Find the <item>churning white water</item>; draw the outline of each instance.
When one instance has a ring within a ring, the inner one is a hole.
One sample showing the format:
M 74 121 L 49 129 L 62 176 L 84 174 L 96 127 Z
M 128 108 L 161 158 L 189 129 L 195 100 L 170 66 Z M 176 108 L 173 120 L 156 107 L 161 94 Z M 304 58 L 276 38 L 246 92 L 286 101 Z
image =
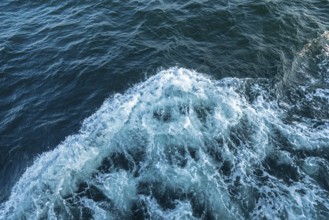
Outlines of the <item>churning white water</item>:
M 180 68 L 171 68 L 163 71 L 130 89 L 124 94 L 117 94 L 105 101 L 99 110 L 85 120 L 79 133 L 69 137 L 53 150 L 39 156 L 14 187 L 8 201 L 0 206 L 0 219 L 71 219 L 80 218 L 107 219 L 141 218 L 158 219 L 229 219 L 260 218 L 277 219 L 281 218 L 300 219 L 324 218 L 329 215 L 328 179 L 329 173 L 329 162 L 321 156 L 321 152 L 328 152 L 329 135 L 328 122 L 314 128 L 309 121 L 288 121 L 287 110 L 281 107 L 258 80 L 227 78 L 217 81 L 191 70 Z M 314 95 L 321 95 L 323 90 L 318 90 Z

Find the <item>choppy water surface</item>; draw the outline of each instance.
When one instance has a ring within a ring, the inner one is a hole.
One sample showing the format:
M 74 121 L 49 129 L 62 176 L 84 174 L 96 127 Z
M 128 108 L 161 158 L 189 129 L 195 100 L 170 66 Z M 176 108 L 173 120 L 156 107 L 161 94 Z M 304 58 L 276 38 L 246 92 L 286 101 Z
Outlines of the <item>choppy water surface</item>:
M 284 219 L 329 219 L 329 1 L 309 1 L 140 1 L 54 2 L 5 1 L 0 2 L 0 101 L 0 219 Z

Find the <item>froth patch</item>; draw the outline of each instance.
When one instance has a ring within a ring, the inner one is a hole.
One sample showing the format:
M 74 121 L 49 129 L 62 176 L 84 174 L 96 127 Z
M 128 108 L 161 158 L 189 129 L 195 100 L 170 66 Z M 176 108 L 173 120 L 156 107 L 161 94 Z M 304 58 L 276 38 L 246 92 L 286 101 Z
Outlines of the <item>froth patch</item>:
M 283 123 L 285 112 L 278 107 L 275 100 L 269 101 L 266 92 L 255 83 L 251 89 L 258 91 L 251 104 L 245 94 L 246 80 L 233 79 L 229 78 L 217 81 L 191 70 L 180 68 L 171 68 L 162 71 L 130 89 L 124 94 L 117 94 L 105 101 L 99 110 L 85 120 L 79 134 L 69 137 L 52 151 L 42 154 L 26 171 L 14 187 L 10 199 L 0 207 L 0 218 L 8 219 L 27 218 L 35 219 L 48 218 L 92 218 L 97 219 L 112 218 L 116 219 L 129 218 L 163 218 L 174 219 L 181 218 L 196 219 L 219 218 L 236 219 L 265 217 L 272 218 L 315 216 L 313 209 L 322 204 L 324 213 L 328 213 L 328 204 L 324 199 L 327 194 L 325 182 L 320 189 L 314 188 L 322 161 L 310 160 L 302 163 L 298 157 L 294 156 L 294 152 L 302 149 L 313 150 L 314 146 L 324 148 L 324 127 L 318 136 L 312 136 L 313 132 L 298 125 Z M 302 187 L 313 194 L 303 193 Z

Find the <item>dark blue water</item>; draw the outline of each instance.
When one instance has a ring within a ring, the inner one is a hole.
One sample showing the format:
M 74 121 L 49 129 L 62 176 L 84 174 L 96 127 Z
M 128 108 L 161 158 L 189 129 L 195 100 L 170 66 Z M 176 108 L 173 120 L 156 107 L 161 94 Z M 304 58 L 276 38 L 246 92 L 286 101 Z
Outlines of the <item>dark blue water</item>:
M 173 1 L 49 1 L 13 1 L 3 0 L 0 5 L 0 219 L 246 219 L 329 219 L 329 2 L 325 0 L 291 1 L 215 1 L 211 0 Z

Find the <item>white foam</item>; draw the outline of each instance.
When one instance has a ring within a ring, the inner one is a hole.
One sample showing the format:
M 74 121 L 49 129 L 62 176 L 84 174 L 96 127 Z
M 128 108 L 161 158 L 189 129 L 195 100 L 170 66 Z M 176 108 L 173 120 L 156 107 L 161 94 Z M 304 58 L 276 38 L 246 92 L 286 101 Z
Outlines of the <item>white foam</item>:
M 70 218 L 87 215 L 95 219 L 112 218 L 116 219 L 133 217 L 137 213 L 147 216 L 172 219 L 215 218 L 240 219 L 252 217 L 256 218 L 264 216 L 271 218 L 292 217 L 315 217 L 314 211 L 317 201 L 329 209 L 324 190 L 315 188 L 312 182 L 312 167 L 304 165 L 305 171 L 299 168 L 301 181 L 290 185 L 274 172 L 265 167 L 264 162 L 274 154 L 281 155 L 278 166 L 297 166 L 292 155 L 281 150 L 282 143 L 276 139 L 277 132 L 287 139 L 289 146 L 296 150 L 303 149 L 326 148 L 329 141 L 328 128 L 313 131 L 301 124 L 287 124 L 282 121 L 285 113 L 278 106 L 275 101 L 267 101 L 266 93 L 255 82 L 254 89 L 260 91 L 254 102 L 248 102 L 243 91 L 244 80 L 229 78 L 217 81 L 191 70 L 180 68 L 171 68 L 162 71 L 145 82 L 135 86 L 122 95 L 118 94 L 105 101 L 99 110 L 85 121 L 79 133 L 69 137 L 52 151 L 40 155 L 26 171 L 14 187 L 10 197 L 0 208 L 0 219 L 18 219 L 24 217 L 30 219 L 51 218 Z M 304 189 L 313 192 L 304 194 L 295 189 Z M 254 173 L 261 169 L 263 177 Z

